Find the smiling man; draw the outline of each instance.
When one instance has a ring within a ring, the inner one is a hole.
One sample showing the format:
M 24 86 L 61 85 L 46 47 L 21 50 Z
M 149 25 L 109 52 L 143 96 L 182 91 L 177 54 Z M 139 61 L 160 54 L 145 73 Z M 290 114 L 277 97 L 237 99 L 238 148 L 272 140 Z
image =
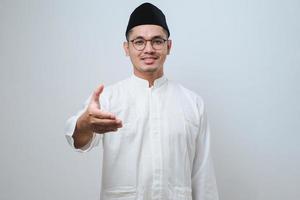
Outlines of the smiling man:
M 171 40 L 168 40 L 168 35 L 161 26 L 155 25 L 150 25 L 139 25 L 134 27 L 127 33 L 127 37 L 128 41 L 124 43 L 124 48 L 127 56 L 129 56 L 133 65 L 134 70 L 134 74 L 138 77 L 143 79 L 148 80 L 150 88 L 153 84 L 155 79 L 159 78 L 163 76 L 163 65 L 170 51 L 171 47 Z
M 127 41 L 123 44 L 126 55 L 130 57 L 133 67 L 133 75 L 129 78 L 107 87 L 100 85 L 90 97 L 82 110 L 68 120 L 66 128 L 66 137 L 71 146 L 81 152 L 85 152 L 100 144 L 103 146 L 102 177 L 102 183 L 101 200 L 111 200 L 115 199 L 130 200 L 217 200 L 218 196 L 210 150 L 210 133 L 203 101 L 200 96 L 173 81 L 168 80 L 164 74 L 164 64 L 173 44 L 169 38 L 170 34 L 165 17 L 161 10 L 149 3 L 144 3 L 135 9 L 131 15 L 125 32 Z

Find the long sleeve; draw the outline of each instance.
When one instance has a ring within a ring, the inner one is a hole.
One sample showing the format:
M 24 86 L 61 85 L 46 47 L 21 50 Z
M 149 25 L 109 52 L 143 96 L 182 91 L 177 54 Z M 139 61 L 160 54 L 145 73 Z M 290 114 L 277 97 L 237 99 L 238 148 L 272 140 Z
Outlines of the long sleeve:
M 86 109 L 90 100 L 90 96 L 84 104 L 81 110 L 79 111 L 73 116 L 68 119 L 65 126 L 65 136 L 67 140 L 70 145 L 74 150 L 82 153 L 90 151 L 93 147 L 97 146 L 102 138 L 102 133 L 101 135 L 99 134 L 93 133 L 93 138 L 89 141 L 90 142 L 80 149 L 76 149 L 74 146 L 74 140 L 72 136 L 74 132 L 78 118 L 81 116 Z
M 216 182 L 215 177 L 213 164 L 210 152 L 210 131 L 206 113 L 203 108 L 200 114 L 201 120 L 200 122 L 199 133 L 197 137 L 195 152 L 195 155 L 193 163 L 192 176 L 192 200 L 218 200 L 218 194 Z

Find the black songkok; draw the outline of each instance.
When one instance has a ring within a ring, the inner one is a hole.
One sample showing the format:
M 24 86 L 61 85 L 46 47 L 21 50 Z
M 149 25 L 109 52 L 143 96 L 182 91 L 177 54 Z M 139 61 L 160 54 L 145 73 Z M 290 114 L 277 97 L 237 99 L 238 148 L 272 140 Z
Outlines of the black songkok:
M 152 4 L 150 3 L 143 3 L 134 10 L 130 16 L 125 35 L 127 36 L 128 32 L 134 27 L 140 25 L 144 25 L 148 24 L 157 25 L 162 27 L 167 31 L 168 35 L 169 38 L 170 34 L 170 33 L 167 25 L 165 16 L 161 10 Z

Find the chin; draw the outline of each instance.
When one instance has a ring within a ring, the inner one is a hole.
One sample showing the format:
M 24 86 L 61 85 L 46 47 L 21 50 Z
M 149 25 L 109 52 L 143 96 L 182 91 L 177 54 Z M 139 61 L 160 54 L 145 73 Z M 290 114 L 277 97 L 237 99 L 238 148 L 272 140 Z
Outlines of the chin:
M 151 65 L 147 65 L 144 63 L 140 63 L 136 65 L 133 65 L 136 71 L 140 72 L 138 73 L 151 74 L 156 73 L 160 71 L 163 68 L 160 66 L 156 63 L 155 63 Z
M 145 72 L 149 72 L 150 73 L 155 72 L 159 70 L 159 67 L 155 66 L 144 66 L 140 67 L 141 71 Z

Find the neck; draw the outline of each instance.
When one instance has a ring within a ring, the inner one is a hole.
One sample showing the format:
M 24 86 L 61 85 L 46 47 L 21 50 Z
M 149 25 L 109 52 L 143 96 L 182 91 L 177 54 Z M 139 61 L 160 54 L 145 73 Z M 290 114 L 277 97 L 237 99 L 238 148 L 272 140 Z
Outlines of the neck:
M 134 70 L 134 75 L 140 78 L 147 80 L 149 84 L 149 87 L 152 87 L 154 85 L 154 81 L 159 78 L 163 76 L 164 72 L 163 74 L 163 71 L 153 72 L 142 72 L 142 73 L 136 70 Z

